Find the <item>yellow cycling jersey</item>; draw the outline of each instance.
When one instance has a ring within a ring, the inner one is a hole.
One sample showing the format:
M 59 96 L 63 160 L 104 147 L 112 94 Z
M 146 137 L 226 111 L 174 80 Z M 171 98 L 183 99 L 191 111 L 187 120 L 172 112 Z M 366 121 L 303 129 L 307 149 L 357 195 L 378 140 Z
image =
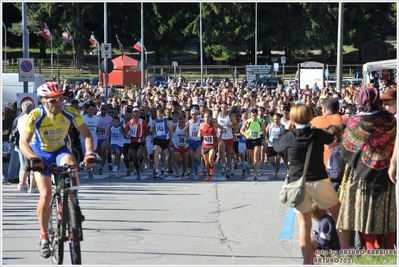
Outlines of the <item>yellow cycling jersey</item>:
M 42 151 L 49 152 L 53 152 L 67 145 L 68 132 L 71 124 L 73 124 L 76 128 L 85 123 L 78 110 L 77 110 L 68 103 L 62 103 L 62 110 L 59 114 L 51 115 L 45 107 L 41 105 L 30 112 L 28 120 L 24 130 L 34 134 L 29 145 L 34 146 Z

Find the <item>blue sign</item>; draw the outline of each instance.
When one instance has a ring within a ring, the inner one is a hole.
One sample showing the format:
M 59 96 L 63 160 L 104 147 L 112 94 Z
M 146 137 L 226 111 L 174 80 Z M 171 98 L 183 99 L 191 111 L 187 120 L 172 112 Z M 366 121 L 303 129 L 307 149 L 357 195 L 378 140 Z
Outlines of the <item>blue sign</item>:
M 325 77 L 327 78 L 329 75 L 329 70 L 327 69 L 325 69 Z

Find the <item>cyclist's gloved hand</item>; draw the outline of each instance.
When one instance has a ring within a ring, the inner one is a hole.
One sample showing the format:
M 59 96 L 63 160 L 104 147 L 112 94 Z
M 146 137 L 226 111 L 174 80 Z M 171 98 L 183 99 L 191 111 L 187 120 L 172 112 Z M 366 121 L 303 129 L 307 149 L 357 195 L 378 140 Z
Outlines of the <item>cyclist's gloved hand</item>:
M 45 166 L 43 161 L 41 159 L 37 158 L 33 158 L 29 160 L 31 160 L 31 168 L 34 172 L 35 171 L 41 172 L 45 170 Z
M 83 161 L 84 163 L 86 168 L 88 168 L 92 167 L 96 164 L 96 160 L 97 154 L 93 152 L 87 152 L 85 156 Z

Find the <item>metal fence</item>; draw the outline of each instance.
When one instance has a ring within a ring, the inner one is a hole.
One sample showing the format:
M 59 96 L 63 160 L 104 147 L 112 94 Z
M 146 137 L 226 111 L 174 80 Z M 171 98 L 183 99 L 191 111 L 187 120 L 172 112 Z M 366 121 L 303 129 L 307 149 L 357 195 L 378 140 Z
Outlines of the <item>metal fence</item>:
M 99 72 L 98 64 L 86 64 L 79 66 L 73 66 L 72 61 L 62 62 L 53 61 L 53 73 L 59 78 L 75 76 L 78 77 L 91 77 L 98 76 Z M 180 65 L 175 67 L 171 65 L 150 65 L 147 70 L 149 76 L 156 74 L 165 74 L 174 76 L 183 75 L 201 77 L 201 65 Z M 213 76 L 220 77 L 233 77 L 244 78 L 246 71 L 246 65 L 203 65 L 203 73 L 204 77 L 209 77 Z M 51 79 L 51 63 L 50 59 L 41 59 L 39 60 L 35 60 L 35 72 L 43 74 L 46 78 Z M 273 73 L 277 76 L 288 78 L 292 76 L 294 79 L 298 66 L 296 65 L 285 65 L 279 64 L 279 72 Z M 343 74 L 346 76 L 353 76 L 358 71 L 362 70 L 362 64 L 343 64 Z M 3 67 L 7 67 L 6 72 L 14 73 L 18 72 L 18 59 L 11 58 L 4 62 L 3 60 Z M 331 75 L 335 75 L 337 66 L 336 65 L 326 65 Z

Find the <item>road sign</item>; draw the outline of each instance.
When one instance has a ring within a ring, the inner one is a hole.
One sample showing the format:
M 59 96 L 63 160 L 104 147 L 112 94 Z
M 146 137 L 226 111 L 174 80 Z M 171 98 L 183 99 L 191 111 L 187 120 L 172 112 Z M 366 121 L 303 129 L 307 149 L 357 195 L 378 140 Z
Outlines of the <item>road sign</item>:
M 19 82 L 33 82 L 35 81 L 34 60 L 33 58 L 18 58 L 18 64 L 19 78 Z
M 172 62 L 172 66 L 176 66 L 174 67 L 178 66 L 178 62 L 174 61 Z
M 279 71 L 279 63 L 274 63 L 274 71 L 277 71 L 275 72 Z
M 113 71 L 114 67 L 114 65 L 111 59 L 106 59 L 107 61 L 107 70 L 105 67 L 105 60 L 102 61 L 100 65 L 100 68 L 102 72 L 107 73 L 111 73 Z
M 329 70 L 327 69 L 325 69 L 325 77 L 328 78 L 329 74 Z
M 286 57 L 285 56 L 281 56 L 281 63 L 284 64 L 286 63 Z
M 103 59 L 108 58 L 106 59 L 111 59 L 112 57 L 112 47 L 111 43 L 102 43 L 101 48 L 101 58 Z

